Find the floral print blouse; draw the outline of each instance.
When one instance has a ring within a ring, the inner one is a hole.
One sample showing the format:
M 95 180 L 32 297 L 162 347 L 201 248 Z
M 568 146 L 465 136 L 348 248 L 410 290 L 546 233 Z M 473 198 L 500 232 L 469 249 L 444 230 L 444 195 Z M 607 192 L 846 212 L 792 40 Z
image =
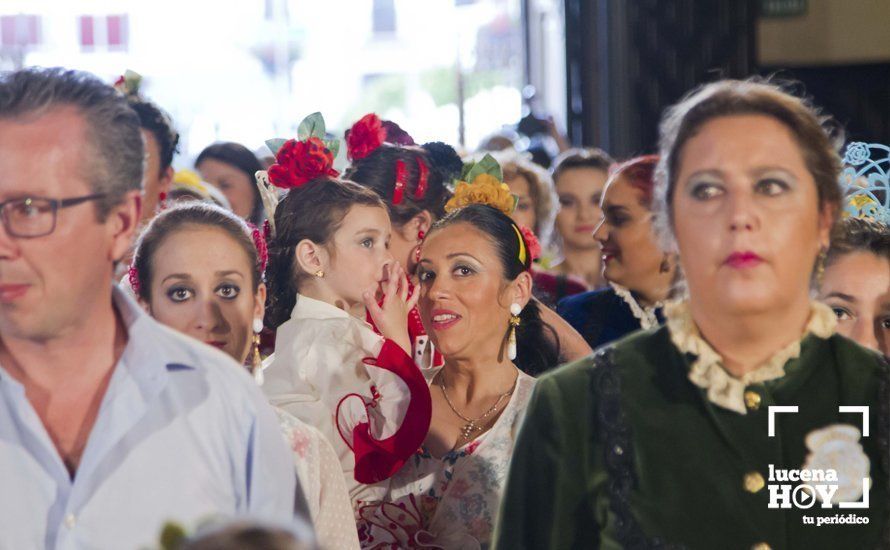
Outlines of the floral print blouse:
M 413 548 L 476 549 L 489 547 L 507 475 L 509 462 L 515 439 L 536 380 L 520 371 L 515 390 L 502 414 L 489 431 L 467 444 L 438 458 L 424 448 L 419 449 L 391 480 L 389 491 L 383 502 L 359 503 L 356 514 L 362 548 Z M 425 376 L 431 381 L 439 369 L 429 369 Z

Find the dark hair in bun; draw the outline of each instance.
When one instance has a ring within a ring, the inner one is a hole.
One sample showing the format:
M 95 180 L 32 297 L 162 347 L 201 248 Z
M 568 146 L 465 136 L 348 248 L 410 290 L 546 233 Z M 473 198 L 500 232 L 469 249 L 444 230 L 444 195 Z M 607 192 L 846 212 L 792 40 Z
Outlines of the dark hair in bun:
M 434 142 L 421 146 L 401 146 L 385 143 L 363 158 L 358 160 L 345 172 L 344 177 L 374 191 L 384 200 L 387 205 L 393 225 L 399 228 L 423 211 L 428 211 L 436 219 L 444 216 L 444 206 L 452 194 L 449 185 L 454 177 L 459 175 L 462 165 L 461 161 L 454 149 L 444 143 Z M 393 201 L 396 189 L 396 177 L 398 160 L 402 162 L 406 171 L 405 186 L 397 205 Z M 425 193 L 418 197 L 417 193 L 421 171 L 420 162 L 428 169 Z

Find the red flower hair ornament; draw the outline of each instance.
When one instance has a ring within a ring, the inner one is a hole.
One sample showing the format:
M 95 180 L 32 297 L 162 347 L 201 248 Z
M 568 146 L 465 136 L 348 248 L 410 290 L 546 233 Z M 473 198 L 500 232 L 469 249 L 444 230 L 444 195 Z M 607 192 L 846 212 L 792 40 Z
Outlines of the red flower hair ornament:
M 541 257 L 542 248 L 539 241 L 531 229 L 523 225 L 518 225 L 530 257 L 530 261 L 532 262 Z
M 333 168 L 334 157 L 332 152 L 319 137 L 310 137 L 301 141 L 292 139 L 285 142 L 278 151 L 276 155 L 276 162 L 268 170 L 269 182 L 278 187 L 284 189 L 292 189 L 300 186 L 314 179 L 325 176 L 335 177 L 339 175 L 338 171 Z
M 280 189 L 290 190 L 301 186 L 315 179 L 323 177 L 337 177 L 340 173 L 332 167 L 339 150 L 339 142 L 336 138 L 328 140 L 325 123 L 321 113 L 315 112 L 303 119 L 299 125 L 296 139 L 272 138 L 265 142 L 270 151 L 274 152 L 276 161 L 268 170 L 257 171 L 255 175 L 257 186 L 267 218 L 263 229 L 268 241 L 275 233 L 274 214 L 281 197 Z
M 386 131 L 380 118 L 375 113 L 371 113 L 364 116 L 351 127 L 345 134 L 345 139 L 347 147 L 347 157 L 352 161 L 360 160 L 368 156 L 372 152 L 381 146 L 386 141 Z

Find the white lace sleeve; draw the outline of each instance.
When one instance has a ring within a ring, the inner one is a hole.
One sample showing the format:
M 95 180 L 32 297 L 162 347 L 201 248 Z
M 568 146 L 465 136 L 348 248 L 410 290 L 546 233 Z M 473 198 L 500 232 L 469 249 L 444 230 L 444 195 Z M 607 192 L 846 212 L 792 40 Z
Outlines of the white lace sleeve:
M 317 539 L 321 548 L 336 550 L 353 550 L 359 548 L 358 534 L 346 484 L 340 466 L 340 462 L 330 444 L 320 431 L 280 409 L 276 408 L 284 438 L 292 452 L 300 484 L 308 504 Z

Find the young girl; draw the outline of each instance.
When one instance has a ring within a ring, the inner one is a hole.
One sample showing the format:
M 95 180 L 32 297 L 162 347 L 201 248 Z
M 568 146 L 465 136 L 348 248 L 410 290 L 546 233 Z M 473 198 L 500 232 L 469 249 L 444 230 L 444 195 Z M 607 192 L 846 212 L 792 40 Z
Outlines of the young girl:
M 455 178 L 459 176 L 463 165 L 460 158 L 452 147 L 440 142 L 434 142 L 416 146 L 410 136 L 392 122 L 383 121 L 373 114 L 368 114 L 355 123 L 346 134 L 347 154 L 352 163 L 345 175 L 349 179 L 375 192 L 386 204 L 393 228 L 390 249 L 395 260 L 405 267 L 413 284 L 421 243 L 433 223 L 444 215 L 444 205 L 452 195 L 447 186 Z M 421 367 L 440 366 L 442 357 L 433 352 L 416 308 L 410 312 L 408 328 L 415 362 Z
M 418 300 L 415 294 L 409 294 L 405 271 L 392 257 L 388 249 L 391 227 L 386 208 L 377 195 L 349 181 L 336 179 L 331 149 L 322 141 L 318 135 L 304 135 L 302 141 L 288 140 L 277 152 L 275 165 L 257 175 L 261 189 L 269 190 L 269 184 L 288 191 L 271 217 L 268 280 L 270 300 L 266 324 L 277 329 L 275 352 L 265 371 L 264 389 L 272 403 L 322 431 L 336 450 L 354 503 L 380 497 L 385 489 L 385 482 L 419 447 L 427 433 L 432 415 L 429 389 L 411 357 L 407 325 L 408 313 Z M 379 335 L 364 321 L 347 313 L 364 304 L 380 331 Z M 382 292 L 385 298 L 379 305 L 375 298 Z

